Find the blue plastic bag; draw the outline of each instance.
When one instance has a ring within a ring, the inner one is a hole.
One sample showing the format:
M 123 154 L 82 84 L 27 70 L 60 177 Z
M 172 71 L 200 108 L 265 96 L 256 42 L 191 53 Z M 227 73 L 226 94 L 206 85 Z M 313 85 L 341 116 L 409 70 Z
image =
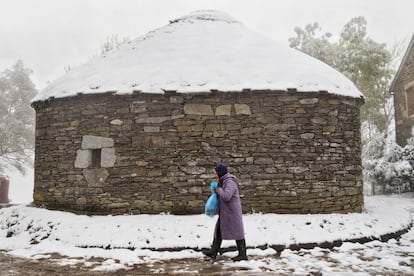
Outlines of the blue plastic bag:
M 216 193 L 213 193 L 208 199 L 205 205 L 205 214 L 212 217 L 218 214 L 218 202 L 219 204 L 218 198 Z
M 217 188 L 218 183 L 217 182 L 213 182 L 209 185 L 213 193 L 212 194 L 208 199 L 205 205 L 205 214 L 212 217 L 213 216 L 218 214 L 219 203 L 217 193 L 213 191 L 216 187 Z
M 219 184 L 215 181 L 211 182 L 210 186 L 211 192 L 214 192 L 214 189 L 216 189 L 218 185 Z

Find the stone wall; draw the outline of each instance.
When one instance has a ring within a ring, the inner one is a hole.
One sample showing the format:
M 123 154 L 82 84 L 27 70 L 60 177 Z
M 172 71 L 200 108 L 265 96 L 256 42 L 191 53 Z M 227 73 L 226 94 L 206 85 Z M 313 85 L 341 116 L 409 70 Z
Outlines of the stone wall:
M 35 204 L 53 209 L 59 209 L 91 214 L 150 213 L 168 212 L 176 214 L 192 214 L 203 213 L 205 200 L 210 196 L 209 185 L 213 178 L 213 167 L 218 161 L 227 164 L 230 171 L 238 177 L 244 212 L 303 213 L 360 212 L 363 206 L 360 148 L 360 126 L 359 109 L 364 100 L 329 94 L 325 92 L 309 93 L 266 91 L 246 91 L 229 93 L 218 92 L 190 94 L 180 94 L 169 92 L 162 94 L 135 93 L 131 95 L 114 95 L 110 94 L 84 95 L 35 103 L 37 124 L 36 131 L 35 182 L 34 196 Z
M 397 76 L 397 79 L 394 80 L 393 90 L 394 94 L 395 118 L 396 124 L 396 139 L 397 143 L 401 146 L 405 146 L 407 144 L 407 140 L 412 136 L 412 128 L 414 125 L 414 116 L 408 116 L 407 112 L 406 91 L 409 87 L 414 87 L 414 46 L 406 53 L 405 60 L 404 58 L 405 63 L 401 65 L 400 70 Z

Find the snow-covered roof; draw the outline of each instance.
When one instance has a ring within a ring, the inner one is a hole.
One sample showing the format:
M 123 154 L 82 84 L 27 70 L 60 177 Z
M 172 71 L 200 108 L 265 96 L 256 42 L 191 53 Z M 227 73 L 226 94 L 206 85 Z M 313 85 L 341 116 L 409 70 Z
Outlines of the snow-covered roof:
M 406 51 L 402 59 L 399 67 L 396 73 L 392 82 L 389 90 L 391 93 L 394 92 L 396 83 L 400 76 L 402 69 L 404 66 L 408 58 L 410 53 L 414 47 L 414 34 L 413 34 L 410 41 Z
M 186 16 L 170 21 L 170 24 L 150 32 L 108 53 L 104 56 L 99 56 L 65 74 L 44 89 L 34 98 L 32 102 L 56 98 L 73 96 L 79 93 L 87 94 L 111 92 L 122 94 L 137 91 L 144 93 L 164 93 L 164 91 L 175 91 L 179 93 L 219 91 L 240 91 L 244 89 L 259 90 L 282 90 L 293 89 L 306 92 L 323 91 L 351 97 L 362 97 L 361 93 L 349 79 L 331 67 L 305 54 L 278 43 L 248 29 L 244 25 L 225 13 L 217 11 L 196 11 Z

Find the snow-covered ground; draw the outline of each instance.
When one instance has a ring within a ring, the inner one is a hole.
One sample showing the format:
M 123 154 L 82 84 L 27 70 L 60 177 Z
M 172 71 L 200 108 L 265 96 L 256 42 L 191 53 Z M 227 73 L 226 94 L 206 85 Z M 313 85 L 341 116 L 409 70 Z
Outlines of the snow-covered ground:
M 378 275 L 414 275 L 414 228 L 406 234 L 402 235 L 399 240 L 392 239 L 387 242 L 374 241 L 363 244 L 347 242 L 331 250 L 318 247 L 309 250 L 303 249 L 296 251 L 285 249 L 278 257 L 272 256 L 267 256 L 261 257 L 245 262 L 235 264 L 227 262 L 226 266 L 232 266 L 238 269 L 244 268 L 251 272 L 258 272 L 262 273 L 267 271 L 275 273 L 279 275 Z M 251 254 L 255 252 L 254 251 L 247 252 Z
M 10 254 L 34 259 L 50 257 L 52 253 L 58 253 L 69 258 L 68 262 L 81 259 L 87 265 L 94 256 L 105 260 L 95 269 L 117 269 L 148 262 L 184 258 L 203 258 L 198 249 L 209 247 L 216 219 L 202 215 L 177 216 L 167 214 L 151 215 L 88 216 L 56 211 L 52 211 L 22 205 L 0 209 L 0 250 L 6 250 Z M 287 245 L 304 243 L 354 239 L 364 237 L 379 237 L 384 234 L 395 232 L 410 226 L 414 207 L 413 193 L 399 196 L 378 196 L 365 198 L 365 211 L 361 214 L 291 215 L 269 214 L 248 214 L 244 216 L 248 252 L 250 256 L 262 256 L 258 258 L 252 257 L 250 261 L 238 263 L 237 266 L 244 266 L 253 271 L 260 269 L 277 271 L 277 267 L 297 267 L 318 266 L 320 270 L 329 271 L 330 265 L 320 260 L 321 256 L 327 256 L 340 265 L 346 263 L 357 266 L 362 262 L 357 254 L 367 254 L 363 258 L 371 259 L 381 265 L 396 267 L 406 272 L 413 272 L 414 260 L 414 235 L 412 230 L 399 241 L 391 240 L 386 243 L 375 241 L 363 245 L 347 243 L 331 251 L 319 248 L 298 251 L 284 250 L 280 259 L 265 256 L 273 255 L 277 252 L 270 248 L 263 250 L 254 247 L 266 245 Z M 396 253 L 393 248 L 402 243 L 405 247 Z M 235 241 L 225 241 L 223 246 L 233 246 Z M 173 247 L 186 248 L 178 251 L 166 250 Z M 229 262 L 225 262 L 226 266 L 234 265 Z M 401 250 L 408 252 L 401 255 Z M 230 256 L 236 252 L 229 252 Z
M 9 178 L 10 182 L 9 191 L 9 199 L 11 204 L 24 203 L 24 204 L 31 203 L 33 200 L 34 174 L 33 168 L 27 168 L 25 174 L 20 173 L 19 171 L 15 171 L 9 172 L 7 174 Z

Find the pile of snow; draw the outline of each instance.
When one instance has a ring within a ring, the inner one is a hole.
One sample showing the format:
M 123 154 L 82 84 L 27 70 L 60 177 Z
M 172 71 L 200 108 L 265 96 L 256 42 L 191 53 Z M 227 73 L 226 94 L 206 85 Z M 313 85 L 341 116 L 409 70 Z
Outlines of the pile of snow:
M 23 206 L 0 209 L 0 250 L 5 250 L 12 254 L 34 259 L 48 257 L 52 252 L 73 258 L 81 257 L 87 260 L 94 257 L 99 257 L 116 261 L 117 266 L 125 266 L 156 259 L 201 257 L 201 253 L 193 250 L 209 247 L 216 219 L 201 215 L 178 216 L 166 214 L 154 215 L 89 216 L 88 216 Z M 394 196 L 390 197 L 378 196 L 365 198 L 365 212 L 358 214 L 287 215 L 277 214 L 249 214 L 244 216 L 246 239 L 248 247 L 268 245 L 284 245 L 352 239 L 366 237 L 376 237 L 408 228 L 411 222 L 410 213 L 414 206 L 411 194 L 407 196 Z M 167 248 L 175 248 L 188 249 L 170 253 Z M 233 246 L 235 241 L 225 241 L 223 246 Z
M 33 102 L 56 98 L 74 96 L 80 93 L 89 94 L 111 92 L 120 94 L 138 91 L 145 93 L 164 93 L 164 91 L 176 91 L 180 93 L 193 92 L 208 92 L 212 90 L 227 91 L 241 91 L 245 89 L 260 90 L 264 89 L 279 90 L 297 89 L 298 91 L 309 92 L 325 91 L 345 96 L 362 97 L 361 93 L 349 79 L 326 64 L 298 51 L 277 43 L 250 30 L 233 18 L 222 12 L 214 11 L 197 11 L 176 20 L 172 20 L 170 24 L 150 32 L 145 35 L 125 44 L 103 56 L 96 57 L 87 63 L 72 70 L 40 92 L 33 100 Z

